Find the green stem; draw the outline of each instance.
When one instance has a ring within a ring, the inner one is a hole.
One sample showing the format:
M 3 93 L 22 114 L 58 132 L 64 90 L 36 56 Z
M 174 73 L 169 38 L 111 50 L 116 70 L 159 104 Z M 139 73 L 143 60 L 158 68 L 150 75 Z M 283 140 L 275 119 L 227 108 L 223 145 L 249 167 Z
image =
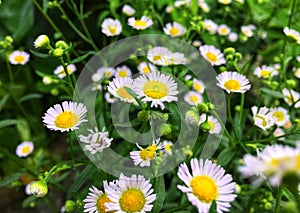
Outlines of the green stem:
M 243 112 L 244 105 L 245 95 L 243 92 L 241 95 L 240 110 L 240 116 L 239 118 L 240 122 L 240 126 L 242 124 Z
M 71 136 L 72 132 L 68 132 L 68 134 L 69 138 L 68 136 L 70 147 L 70 153 L 71 159 L 74 163 L 75 159 L 75 155 L 74 144 L 72 138 L 72 134 Z
M 280 205 L 282 197 L 282 188 L 283 187 L 279 186 L 277 195 L 276 200 L 275 209 L 275 213 L 279 213 L 280 209 Z
M 175 212 L 179 210 L 186 210 L 186 208 L 191 204 L 188 203 L 186 203 L 181 206 L 168 210 L 161 212 L 162 213 L 171 213 Z
M 267 138 L 265 139 L 261 139 L 250 141 L 245 141 L 241 143 L 248 144 L 249 144 L 261 142 L 267 142 L 271 140 L 276 139 L 276 140 L 281 138 L 286 137 L 288 136 L 298 134 L 293 132 L 292 133 L 288 133 L 280 136 Z
M 14 83 L 14 79 L 12 71 L 11 66 L 8 60 L 7 59 L 6 64 L 9 75 L 10 81 L 13 86 Z

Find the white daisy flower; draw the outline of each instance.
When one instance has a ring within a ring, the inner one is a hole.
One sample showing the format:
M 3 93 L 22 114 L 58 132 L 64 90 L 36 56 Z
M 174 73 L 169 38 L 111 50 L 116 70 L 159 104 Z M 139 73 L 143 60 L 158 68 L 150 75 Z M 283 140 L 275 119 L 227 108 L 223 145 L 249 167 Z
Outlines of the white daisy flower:
M 189 91 L 184 97 L 184 99 L 187 103 L 191 105 L 196 106 L 203 101 L 203 98 L 201 94 L 197 92 L 193 91 Z
M 100 79 L 105 78 L 110 78 L 115 75 L 116 70 L 114 68 L 110 67 L 101 67 L 97 69 L 96 74 L 100 76 Z
M 168 60 L 169 58 L 169 61 L 166 61 L 166 65 L 173 65 L 186 64 L 187 60 L 184 55 L 184 54 L 177 52 L 173 53 L 169 56 Z
M 61 65 L 59 65 L 53 72 L 54 74 L 58 76 L 58 78 L 62 79 L 66 77 L 66 73 L 63 66 Z M 76 71 L 77 70 L 75 65 L 73 64 L 69 64 L 67 67 L 67 71 L 69 75 L 70 75 Z
M 199 121 L 199 116 L 198 112 L 197 112 L 193 110 L 188 110 L 185 115 L 185 120 L 188 124 L 193 125 L 198 125 Z
M 21 143 L 17 146 L 16 151 L 16 155 L 19 157 L 26 157 L 33 152 L 34 148 L 34 146 L 33 142 L 29 141 L 25 141 Z
M 274 125 L 275 120 L 270 111 L 267 107 L 261 107 L 258 111 L 258 107 L 257 106 L 253 106 L 251 109 L 253 115 L 254 125 L 255 125 L 262 129 L 262 130 L 266 130 L 270 128 L 270 127 Z
M 122 26 L 120 21 L 116 19 L 117 20 L 115 20 L 111 18 L 106 18 L 102 23 L 101 27 L 102 29 L 102 33 L 103 33 L 107 36 L 115 36 L 120 34 L 122 30 Z
M 122 9 L 122 12 L 128 16 L 130 16 L 134 15 L 136 11 L 135 10 L 134 8 L 129 5 L 125 4 Z
M 277 75 L 279 74 L 277 70 L 274 67 L 263 65 L 260 67 L 256 67 L 254 71 L 254 75 L 258 76 L 257 77 L 266 79 Z
M 198 92 L 202 94 L 204 93 L 205 87 L 205 83 L 204 85 L 203 81 L 199 80 L 195 78 L 193 80 L 193 89 Z
M 168 13 L 172 13 L 173 12 L 175 8 L 174 7 L 169 5 L 169 6 L 166 7 L 165 12 Z
M 49 37 L 46 35 L 40 35 L 34 42 L 34 47 L 37 48 L 48 48 L 50 43 Z
M 226 61 L 223 54 L 220 50 L 211 45 L 202 45 L 204 46 L 200 46 L 199 50 L 200 50 L 201 55 L 209 62 L 210 62 L 212 66 L 216 65 L 218 66 L 226 63 Z
M 173 79 L 172 77 L 158 72 L 153 72 L 146 75 L 144 75 L 140 76 L 134 80 L 133 85 L 133 91 L 137 94 L 137 98 L 141 99 L 144 103 L 149 102 L 151 102 L 151 107 L 156 107 L 160 106 L 160 107 L 163 111 L 164 107 L 165 109 L 164 102 L 171 102 L 176 101 L 179 99 L 175 96 L 178 94 L 177 84 Z
M 138 69 L 141 74 L 147 74 L 151 72 L 156 72 L 157 70 L 157 69 L 152 63 L 142 62 L 138 65 Z
M 297 56 L 296 59 L 299 64 L 300 62 L 300 56 Z
M 238 40 L 238 34 L 234 32 L 230 32 L 228 36 L 228 39 L 229 41 L 234 43 L 235 42 Z
M 285 133 L 283 129 L 279 127 L 277 127 L 273 133 L 273 136 L 276 137 L 283 136 Z M 284 141 L 284 137 L 282 137 L 277 140 Z
M 79 125 L 84 122 L 85 122 L 89 121 L 85 119 L 84 118 L 87 112 L 87 108 L 81 103 L 78 103 L 69 101 L 65 101 L 60 105 L 61 104 L 56 104 L 52 107 L 48 109 L 46 113 L 44 114 L 43 121 L 44 124 L 48 129 L 58 131 L 58 130 L 62 132 L 67 131 L 72 131 L 78 129 L 79 129 Z
M 154 64 L 163 66 L 167 66 L 169 63 L 169 59 L 172 54 L 173 53 L 166 48 L 164 47 L 155 47 L 153 48 L 148 50 L 147 55 L 147 59 L 153 63 Z
M 283 31 L 286 36 L 290 38 L 291 38 L 296 41 L 296 43 L 300 44 L 300 33 L 297 31 L 293 29 L 286 27 L 284 27 Z
M 288 122 L 290 121 L 290 117 L 288 113 L 288 110 L 284 109 L 286 108 L 281 107 L 277 107 L 275 108 L 271 108 L 270 111 L 271 114 L 275 120 L 275 124 L 278 126 L 283 126 Z
M 149 17 L 145 16 L 142 16 L 141 19 L 136 19 L 133 17 L 129 18 L 128 21 L 128 25 L 129 25 L 135 29 L 139 30 L 143 30 L 151 26 L 152 24 L 153 26 L 153 22 Z
M 263 30 L 259 30 L 258 33 L 258 37 L 262 39 L 266 39 L 267 37 L 267 32 Z
M 104 96 L 106 101 L 109 103 L 113 104 L 114 103 L 117 101 L 117 100 L 118 99 L 113 96 L 108 92 L 106 92 Z
M 173 153 L 173 146 L 174 144 L 170 141 L 165 140 L 164 142 L 163 140 L 163 147 L 164 153 L 166 153 L 168 155 L 172 155 Z
M 152 183 L 151 185 L 150 180 L 146 180 L 143 175 L 133 175 L 130 177 L 125 176 L 121 173 L 119 180 L 114 184 L 109 185 L 106 190 L 108 197 L 111 201 L 111 202 L 105 204 L 107 211 L 115 211 L 119 213 L 138 213 L 138 212 L 142 213 L 151 212 L 153 205 L 152 203 L 156 200 L 156 194 L 153 194 Z
M 184 35 L 186 32 L 186 28 L 180 24 L 176 22 L 172 22 L 174 23 L 167 23 L 165 28 L 163 29 L 166 35 L 170 35 L 172 37 L 176 37 Z
M 214 34 L 216 33 L 218 29 L 218 25 L 216 23 L 209 19 L 204 19 L 204 27 L 210 34 Z
M 222 36 L 226 36 L 229 35 L 230 31 L 231 33 L 231 30 L 226 24 L 223 24 L 219 25 L 219 26 L 217 30 L 218 34 Z
M 79 135 L 79 138 L 80 142 L 85 143 L 83 150 L 89 151 L 92 155 L 96 154 L 97 152 L 101 152 L 106 148 L 110 147 L 112 139 L 113 138 L 108 138 L 108 132 L 103 129 L 102 132 L 99 132 L 98 128 L 96 126 L 94 130 L 90 129 L 87 130 L 91 133 L 86 136 L 82 135 Z
M 244 0 L 234 0 L 239 3 L 244 4 Z
M 213 163 L 209 160 L 205 160 L 201 159 L 199 160 L 194 158 L 190 161 L 192 172 L 191 174 L 185 162 L 179 166 L 178 172 L 178 176 L 185 184 L 185 186 L 181 185 L 177 185 L 178 189 L 187 194 L 188 199 L 193 205 L 197 207 L 199 213 L 208 213 L 212 202 L 216 201 L 217 208 L 217 212 L 221 213 L 229 211 L 230 203 L 237 197 L 234 193 L 236 182 L 232 182 L 232 178 L 230 174 L 225 174 L 225 170 L 221 167 Z
M 293 68 L 294 73 L 295 77 L 300 78 L 300 67 L 298 68 Z
M 231 3 L 233 1 L 231 0 L 218 0 L 218 2 L 226 5 Z
M 32 181 L 26 185 L 25 188 L 25 194 L 30 195 L 32 195 L 32 192 L 30 190 L 31 184 L 35 181 Z
M 210 115 L 207 117 L 207 115 L 205 114 L 201 114 L 200 119 L 198 125 L 202 125 L 200 124 L 206 121 L 210 126 L 210 128 L 209 133 L 212 134 L 219 134 L 221 131 L 222 130 L 221 125 L 218 120 L 214 117 Z M 206 116 L 207 118 L 206 120 Z
M 198 0 L 198 6 L 201 8 L 204 13 L 206 13 L 210 12 L 210 8 L 207 3 L 203 0 Z
M 115 97 L 120 99 L 120 100 L 128 103 L 132 103 L 136 104 L 136 101 L 133 96 L 128 93 L 125 88 L 125 87 L 131 89 L 132 89 L 133 80 L 130 78 L 114 78 L 109 84 L 107 87 L 108 91 Z
M 86 198 L 83 200 L 84 204 L 84 212 L 91 213 L 104 213 L 108 212 L 106 206 L 105 208 L 105 204 L 111 202 L 106 193 L 105 193 L 93 186 L 89 188 L 89 192 Z M 103 183 L 105 190 L 108 186 L 108 184 L 105 180 Z
M 202 42 L 198 40 L 196 40 L 192 42 L 192 45 L 195 47 L 200 47 L 202 44 Z
M 254 25 L 248 25 L 246 26 L 241 26 L 241 30 L 242 34 L 246 36 L 247 37 L 252 37 L 254 33 L 253 30 L 257 29 L 252 26 Z
M 290 106 L 294 105 L 295 108 L 300 108 L 300 94 L 292 89 L 289 90 L 289 89 L 284 88 L 282 91 L 282 93 L 284 97 L 285 102 Z
M 229 93 L 234 92 L 240 93 L 244 93 L 249 90 L 250 90 L 251 86 L 250 82 L 249 81 L 244 75 L 240 74 L 237 72 L 231 72 L 225 71 L 227 72 L 223 72 L 216 77 L 217 81 L 218 81 L 217 86 L 218 86 L 225 90 Z
M 137 144 L 136 144 L 140 151 L 134 151 L 130 152 L 130 157 L 134 162 L 134 164 L 135 166 L 146 167 L 144 166 L 149 167 L 150 165 L 151 160 L 152 160 L 157 156 L 159 149 L 160 151 L 163 147 L 162 143 L 161 145 L 158 139 L 157 141 L 153 141 L 153 143 L 145 148 L 143 148 Z
M 176 0 L 174 4 L 175 7 L 179 7 L 184 6 L 188 7 L 191 3 L 191 0 Z
M 20 51 L 16 50 L 18 51 L 13 51 L 9 56 L 9 60 L 11 64 L 18 65 L 18 64 L 25 65 L 29 60 L 30 56 L 27 52 L 23 51 Z
M 126 77 L 131 77 L 132 75 L 132 71 L 131 73 L 130 67 L 129 69 L 126 65 L 122 65 L 124 66 L 118 67 L 117 66 L 116 71 L 114 75 L 116 77 L 121 77 L 125 78 Z

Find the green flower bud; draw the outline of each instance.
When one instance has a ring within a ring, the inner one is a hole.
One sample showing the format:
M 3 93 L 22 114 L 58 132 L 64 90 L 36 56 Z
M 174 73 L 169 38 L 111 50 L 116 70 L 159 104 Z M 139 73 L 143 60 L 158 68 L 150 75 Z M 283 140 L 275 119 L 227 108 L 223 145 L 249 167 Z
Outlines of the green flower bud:
M 165 113 L 163 114 L 163 118 L 166 122 L 169 118 L 169 114 Z
M 55 88 L 51 89 L 50 93 L 54 96 L 60 95 L 59 94 L 59 89 L 58 88 Z
M 268 202 L 267 201 L 264 205 L 264 209 L 269 210 L 271 210 L 272 206 L 272 203 Z
M 51 50 L 51 55 L 53 55 L 55 57 L 59 57 L 63 56 L 64 52 L 64 50 L 60 48 L 58 48 L 54 49 L 52 52 Z
M 229 47 L 224 50 L 224 54 L 227 56 L 228 55 L 234 54 L 235 53 L 235 49 L 233 47 Z
M 171 126 L 168 124 L 161 124 L 161 125 L 157 127 L 156 132 L 156 133 L 159 137 L 165 135 L 167 135 L 171 133 Z
M 137 116 L 139 121 L 145 122 L 149 120 L 150 116 L 150 112 L 148 111 L 146 111 L 142 110 L 144 111 L 139 111 Z
M 53 83 L 53 80 L 51 76 L 44 76 L 42 82 L 43 80 L 44 85 L 49 85 Z
M 282 209 L 281 212 L 288 213 L 298 213 L 297 203 L 293 201 L 287 201 L 289 202 L 285 202 L 285 204 L 284 204 Z
M 67 200 L 65 204 L 65 208 L 67 213 L 70 212 L 74 211 L 76 206 L 76 203 L 75 202 L 71 200 Z
M 189 156 L 193 156 L 193 153 L 189 145 L 187 145 L 187 146 L 182 148 L 182 151 L 184 155 Z
M 41 181 L 37 181 L 32 183 L 30 187 L 30 192 L 37 197 L 43 197 L 48 193 L 48 189 L 46 181 L 42 180 Z
M 224 66 L 222 66 L 218 69 L 222 72 L 228 71 L 226 70 L 228 69 Z
M 272 81 L 270 86 L 274 89 L 276 89 L 279 85 L 280 84 L 276 81 Z
M 234 57 L 238 60 L 242 59 L 242 57 L 243 57 L 241 53 L 237 52 L 234 54 Z
M 6 36 L 5 38 L 5 42 L 12 44 L 14 40 L 13 39 L 11 36 Z
M 280 63 L 281 62 L 281 58 L 277 56 L 275 56 L 273 60 L 275 61 L 273 62 Z
M 187 111 L 185 115 L 185 119 L 189 124 L 193 125 L 197 125 L 199 122 L 199 118 L 200 120 L 199 116 L 198 112 L 197 112 L 193 110 L 188 110 L 190 111 Z
M 296 82 L 294 79 L 288 79 L 287 81 L 286 79 L 287 86 L 290 88 L 295 88 L 297 83 Z
M 240 105 L 236 105 L 235 107 L 235 111 L 238 112 L 241 110 L 241 106 Z
M 214 110 L 215 108 L 214 104 L 210 103 L 207 104 L 207 105 L 210 111 Z
M 61 40 L 60 40 L 56 42 L 55 45 L 56 48 L 59 48 L 64 50 L 68 48 L 69 47 L 67 43 Z
M 34 42 L 34 47 L 37 48 L 43 48 L 50 49 L 50 41 L 48 36 L 46 35 L 40 35 Z
M 226 58 L 227 61 L 232 61 L 233 59 L 233 55 L 227 55 Z
M 192 80 L 188 80 L 187 82 L 186 80 L 186 85 L 190 90 L 192 88 L 194 83 L 193 82 Z
M 208 122 L 204 122 L 200 124 L 200 128 L 201 130 L 206 132 L 209 131 L 210 131 L 211 127 L 209 123 Z
M 207 113 L 209 110 L 208 105 L 205 103 L 199 103 L 197 106 L 197 108 L 200 114 L 205 113 Z

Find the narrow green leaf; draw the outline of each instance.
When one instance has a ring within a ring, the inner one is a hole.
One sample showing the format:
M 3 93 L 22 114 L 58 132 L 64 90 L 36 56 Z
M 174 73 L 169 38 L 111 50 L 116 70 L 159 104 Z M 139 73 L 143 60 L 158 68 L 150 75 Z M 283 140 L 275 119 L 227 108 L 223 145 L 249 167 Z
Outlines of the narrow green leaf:
M 88 56 L 93 54 L 93 52 L 89 52 L 85 54 L 76 58 L 71 61 L 70 60 L 70 64 L 75 64 L 80 62 L 87 58 Z
M 227 148 L 223 150 L 219 155 L 217 159 L 218 164 L 222 166 L 223 166 L 227 165 L 234 156 L 236 152 L 236 150 L 231 148 Z
M 36 56 L 42 58 L 46 58 L 50 57 L 48 54 L 42 53 L 32 50 L 30 50 L 31 53 Z
M 157 195 L 157 198 L 154 203 L 152 212 L 155 213 L 159 213 L 163 205 L 165 198 L 166 193 L 165 192 L 165 185 L 164 178 L 165 177 L 161 176 L 156 178 L 155 179 L 154 187 Z
M 37 99 L 42 97 L 42 95 L 37 93 L 30 93 L 32 94 L 28 94 L 19 99 L 20 103 L 26 101 L 34 99 Z
M 217 213 L 217 207 L 215 199 L 211 204 L 209 211 L 209 213 Z
M 266 88 L 260 88 L 260 91 L 264 93 L 274 97 L 277 98 L 283 98 L 283 97 L 282 93 L 278 91 L 274 91 L 270 89 Z
M 17 124 L 19 121 L 20 120 L 12 119 L 8 119 L 0 121 L 0 128 L 2 128 L 13 125 Z
M 4 179 L 0 181 L 0 187 L 10 186 L 12 183 L 13 182 L 18 180 L 22 175 L 22 173 L 14 173 L 10 175 L 5 177 Z
M 294 195 L 292 194 L 293 193 L 289 191 L 286 187 L 282 187 L 282 196 L 286 197 L 289 201 L 295 201 L 295 198 Z

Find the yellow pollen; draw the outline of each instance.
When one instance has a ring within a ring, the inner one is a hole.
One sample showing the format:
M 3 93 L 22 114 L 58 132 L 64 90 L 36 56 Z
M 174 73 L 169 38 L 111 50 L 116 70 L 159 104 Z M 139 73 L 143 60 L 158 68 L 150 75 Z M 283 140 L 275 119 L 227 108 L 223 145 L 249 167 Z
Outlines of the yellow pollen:
M 147 150 L 149 149 L 144 149 L 140 151 L 140 155 L 141 159 L 145 161 L 147 160 L 151 160 L 156 156 L 156 152 L 155 151 Z
M 154 151 L 154 153 L 157 149 L 157 146 L 153 144 L 151 145 L 149 145 L 146 149 L 149 151 Z
M 132 100 L 133 98 L 126 90 L 124 87 L 120 87 L 116 92 L 117 95 L 122 99 L 127 99 Z
M 104 73 L 105 77 L 109 78 L 111 76 L 111 72 L 107 71 Z
M 277 111 L 273 113 L 273 116 L 276 117 L 277 121 L 279 122 L 283 121 L 284 117 L 284 113 L 279 111 Z
M 165 149 L 168 153 L 172 153 L 172 144 L 165 144 Z
M 55 121 L 55 125 L 60 128 L 69 128 L 73 127 L 78 123 L 79 119 L 78 115 L 77 115 L 70 111 L 67 111 L 63 112 L 58 115 L 57 116 Z
M 195 176 L 191 181 L 190 185 L 192 189 L 192 193 L 201 201 L 207 203 L 209 203 L 216 199 L 218 195 L 218 189 L 216 184 L 214 180 L 211 178 L 207 176 Z
M 28 154 L 30 151 L 30 147 L 28 146 L 24 146 L 21 151 L 23 154 Z
M 134 24 L 135 27 L 146 27 L 147 26 L 147 22 L 140 20 L 136 20 Z
M 240 82 L 234 79 L 231 79 L 229 80 L 224 83 L 224 87 L 229 90 L 236 90 L 234 91 L 240 90 L 241 87 Z
M 17 63 L 21 63 L 25 61 L 25 60 L 24 56 L 20 55 L 16 55 L 18 56 L 14 56 L 16 57 L 14 58 Z
M 142 69 L 142 72 L 145 73 L 149 73 L 150 72 L 150 68 L 149 70 L 148 66 L 144 66 Z
M 117 29 L 116 26 L 108 26 L 108 29 L 110 33 L 114 35 L 115 34 Z
M 119 201 L 120 206 L 122 211 L 129 213 L 141 212 L 146 202 L 145 196 L 140 190 L 136 189 L 129 189 L 125 191 L 124 191 Z
M 127 74 L 126 70 L 121 70 L 118 72 L 118 76 L 121 77 L 128 77 L 128 72 Z
M 206 56 L 209 60 L 209 61 L 213 62 L 217 62 L 218 61 L 217 57 L 214 53 L 210 52 L 208 52 L 207 51 Z
M 260 115 L 256 115 L 256 117 L 262 120 L 262 124 L 265 128 L 267 125 L 267 123 L 266 118 Z
M 199 99 L 196 95 L 191 95 L 189 98 L 190 102 L 195 103 L 196 103 L 200 100 Z
M 263 78 L 268 78 L 270 76 L 271 72 L 272 71 L 266 70 L 261 70 L 261 73 L 260 73 Z
M 296 157 L 296 168 L 295 168 L 298 172 L 300 169 L 300 155 L 299 153 Z
M 220 30 L 221 34 L 226 34 L 227 33 L 227 29 L 225 28 L 223 28 Z
M 178 35 L 179 31 L 179 29 L 175 27 L 173 27 L 170 29 L 170 33 L 173 37 L 174 36 Z
M 194 89 L 199 92 L 199 90 L 200 92 L 202 88 L 200 84 L 198 83 L 194 83 Z
M 215 130 L 215 125 L 212 121 L 208 121 L 208 123 L 210 126 L 210 130 L 213 131 Z
M 157 61 L 161 59 L 161 55 L 155 55 L 153 58 L 154 61 Z
M 166 96 L 167 96 L 168 92 L 168 88 L 164 83 L 157 81 L 149 81 L 144 85 L 143 90 L 144 94 L 149 97 L 155 99 L 160 99 Z
M 102 195 L 98 198 L 96 206 L 99 213 L 107 213 L 105 205 L 103 204 L 108 203 L 112 201 L 106 196 L 108 195 L 104 194 Z M 109 211 L 108 213 L 111 213 L 115 211 Z

